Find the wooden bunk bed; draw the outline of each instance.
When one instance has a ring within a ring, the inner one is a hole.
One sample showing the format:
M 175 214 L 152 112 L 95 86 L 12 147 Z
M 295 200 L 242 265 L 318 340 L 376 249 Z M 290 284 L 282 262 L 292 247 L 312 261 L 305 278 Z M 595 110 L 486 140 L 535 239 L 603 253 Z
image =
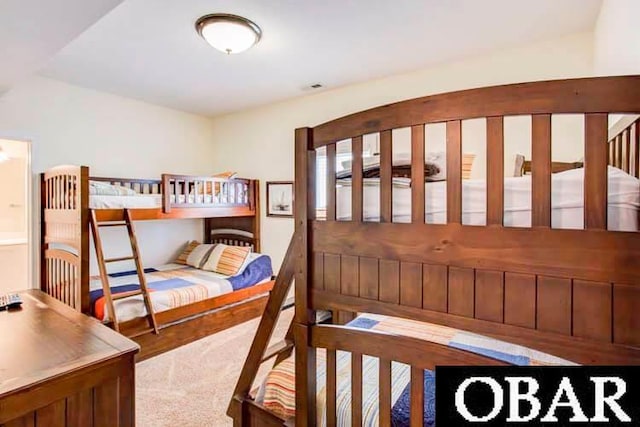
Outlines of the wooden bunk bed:
M 161 180 L 90 177 L 87 166 L 57 166 L 41 174 L 41 267 L 40 286 L 43 291 L 81 312 L 90 314 L 90 225 L 92 214 L 100 224 L 126 225 L 127 216 L 133 221 L 196 218 L 204 218 L 205 243 L 222 243 L 235 246 L 250 246 L 256 252 L 260 250 L 260 209 L 258 180 L 238 179 L 163 174 Z M 145 318 L 136 318 L 119 324 L 120 332 L 132 338 L 143 346 L 139 358 L 146 358 L 242 322 L 260 315 L 274 282 L 269 281 L 256 285 L 154 314 L 162 332 L 157 334 L 150 329 Z M 134 189 L 137 196 L 125 198 L 115 196 L 112 201 L 108 196 L 102 199 L 90 195 L 89 186 L 94 181 Z
M 432 369 L 437 365 L 495 365 L 501 361 L 397 333 L 374 332 L 351 326 L 319 324 L 316 320 L 319 309 L 344 314 L 347 321 L 355 313 L 372 313 L 451 327 L 539 350 L 581 364 L 612 365 L 640 365 L 640 239 L 637 215 L 632 233 L 608 230 L 608 178 L 614 166 L 638 178 L 640 171 L 640 123 L 637 119 L 618 134 L 608 137 L 608 113 L 640 113 L 640 76 L 547 81 L 468 90 L 405 101 L 353 114 L 315 127 L 295 130 L 295 233 L 227 411 L 236 426 L 284 426 L 293 422 L 266 409 L 252 393 L 259 366 L 268 360 L 284 361 L 295 351 L 295 426 L 316 426 L 317 356 L 322 348 L 326 355 L 325 406 L 327 426 L 337 425 L 336 369 L 337 350 L 350 352 L 351 423 L 358 426 L 363 421 L 362 368 L 363 355 L 377 358 L 379 367 L 379 421 L 382 426 L 391 425 L 391 360 L 410 365 L 410 425 L 423 425 L 424 387 L 422 381 L 423 369 Z M 425 175 L 425 123 L 446 122 L 447 137 L 446 224 L 425 224 L 425 185 L 411 185 L 411 223 L 395 223 L 392 208 L 392 129 L 411 127 L 412 177 Z M 552 202 L 551 115 L 565 113 L 584 114 L 585 132 L 583 229 L 552 228 Z M 504 116 L 532 115 L 531 227 L 507 227 L 504 212 Z M 462 225 L 461 120 L 487 118 L 487 171 L 486 226 Z M 380 222 L 363 222 L 362 135 L 380 132 Z M 352 215 L 348 221 L 336 217 L 335 143 L 350 139 L 353 148 Z M 296 315 L 285 340 L 267 347 L 281 306 L 294 277 Z M 327 220 L 319 220 L 316 215 L 316 183 L 316 150 L 327 147 Z M 636 192 L 640 191 L 637 179 L 630 177 Z

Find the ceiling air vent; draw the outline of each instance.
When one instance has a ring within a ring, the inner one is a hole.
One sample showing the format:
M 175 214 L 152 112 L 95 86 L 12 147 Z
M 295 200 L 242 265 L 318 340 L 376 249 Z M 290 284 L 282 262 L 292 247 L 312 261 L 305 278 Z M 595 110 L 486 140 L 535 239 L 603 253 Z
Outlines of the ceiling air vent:
M 324 86 L 324 85 L 320 83 L 315 83 L 306 86 L 302 88 L 302 90 L 307 91 L 317 90 L 325 87 Z

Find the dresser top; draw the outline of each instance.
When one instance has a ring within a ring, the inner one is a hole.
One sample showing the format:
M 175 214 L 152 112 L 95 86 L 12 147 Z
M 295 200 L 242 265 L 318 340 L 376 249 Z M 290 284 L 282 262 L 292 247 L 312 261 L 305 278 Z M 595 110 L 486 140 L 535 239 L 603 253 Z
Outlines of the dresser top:
M 36 385 L 52 378 L 64 375 L 116 358 L 125 354 L 139 352 L 139 346 L 134 342 L 103 325 L 98 321 L 80 313 L 38 290 L 28 290 L 20 293 L 23 300 L 22 309 L 7 311 L 0 311 L 0 398 L 7 394 Z

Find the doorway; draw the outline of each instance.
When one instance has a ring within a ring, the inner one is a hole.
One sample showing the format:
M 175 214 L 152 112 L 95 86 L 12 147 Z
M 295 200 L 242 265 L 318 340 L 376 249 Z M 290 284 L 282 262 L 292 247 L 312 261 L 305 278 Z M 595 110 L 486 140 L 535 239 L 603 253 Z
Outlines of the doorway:
M 0 138 L 0 294 L 31 288 L 29 261 L 30 234 L 31 191 L 31 151 L 30 142 Z

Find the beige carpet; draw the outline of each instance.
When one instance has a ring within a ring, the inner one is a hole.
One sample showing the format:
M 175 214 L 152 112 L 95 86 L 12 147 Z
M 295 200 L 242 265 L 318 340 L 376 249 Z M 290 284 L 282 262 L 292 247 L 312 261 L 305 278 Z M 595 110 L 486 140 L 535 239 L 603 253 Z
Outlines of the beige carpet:
M 187 427 L 232 426 L 231 419 L 226 416 L 226 409 L 258 325 L 259 319 L 255 319 L 142 362 L 136 365 L 136 398 L 137 426 L 142 427 L 151 427 L 176 426 Z M 293 307 L 281 313 L 277 329 L 273 338 L 274 342 L 283 339 L 293 314 Z M 263 366 L 258 378 L 263 378 L 270 366 Z

